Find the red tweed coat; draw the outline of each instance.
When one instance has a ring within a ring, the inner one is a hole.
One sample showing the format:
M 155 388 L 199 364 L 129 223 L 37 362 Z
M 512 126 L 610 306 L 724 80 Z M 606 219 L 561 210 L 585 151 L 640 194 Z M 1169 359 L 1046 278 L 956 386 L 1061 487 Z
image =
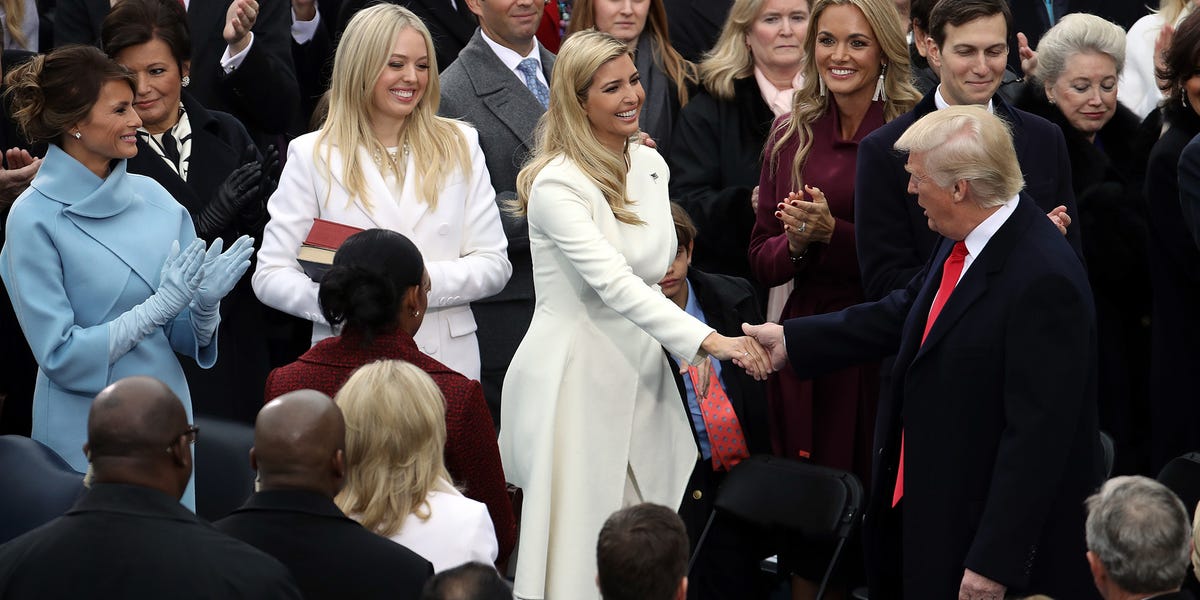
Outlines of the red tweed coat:
M 486 504 L 493 522 L 499 547 L 498 563 L 505 561 L 515 545 L 516 523 L 507 491 L 491 416 L 478 381 L 471 380 L 419 351 L 412 337 L 401 331 L 375 338 L 371 344 L 364 346 L 362 337 L 353 333 L 321 340 L 293 363 L 273 370 L 266 381 L 265 399 L 269 400 L 294 390 L 313 389 L 333 397 L 357 367 L 382 359 L 398 359 L 412 363 L 429 374 L 445 397 L 447 437 L 444 459 L 448 472 L 467 497 Z

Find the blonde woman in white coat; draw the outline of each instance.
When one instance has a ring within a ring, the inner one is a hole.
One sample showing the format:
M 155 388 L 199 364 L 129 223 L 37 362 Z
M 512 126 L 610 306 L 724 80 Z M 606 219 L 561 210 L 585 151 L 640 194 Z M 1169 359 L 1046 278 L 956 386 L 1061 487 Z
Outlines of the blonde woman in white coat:
M 474 319 L 468 303 L 499 293 L 511 273 L 506 242 L 477 133 L 468 125 L 436 116 L 440 94 L 432 41 L 427 29 L 413 13 L 395 4 L 383 4 L 360 11 L 347 26 L 335 56 L 328 118 L 321 129 L 293 140 L 278 188 L 267 203 L 270 215 L 252 282 L 255 293 L 267 305 L 314 322 L 313 343 L 332 334 L 317 303 L 318 284 L 304 274 L 296 257 L 316 217 L 361 228 L 385 228 L 400 232 L 415 242 L 425 258 L 431 281 L 428 312 L 415 338 L 420 350 L 472 379 L 479 379 L 480 362 Z
M 657 286 L 675 255 L 676 243 L 668 196 L 668 167 L 655 150 L 628 141 L 638 130 L 638 116 L 644 95 L 627 45 L 608 34 L 586 31 L 569 36 L 556 60 L 549 111 L 543 118 L 536 151 L 518 178 L 517 211 L 528 215 L 536 300 L 533 321 L 509 368 L 503 389 L 500 446 L 506 476 L 525 490 L 514 594 L 523 599 L 576 600 L 599 597 L 594 583 L 596 538 L 606 517 L 621 506 L 646 501 L 678 508 L 698 452 L 663 348 L 688 363 L 708 366 L 707 357 L 731 359 L 760 378 L 770 370 L 767 354 L 752 338 L 726 338 L 687 314 L 662 295 Z

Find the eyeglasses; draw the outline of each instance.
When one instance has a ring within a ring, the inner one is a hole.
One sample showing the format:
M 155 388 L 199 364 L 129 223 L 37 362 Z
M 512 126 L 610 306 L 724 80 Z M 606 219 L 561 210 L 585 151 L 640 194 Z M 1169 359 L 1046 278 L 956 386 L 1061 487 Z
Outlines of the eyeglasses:
M 173 438 L 171 439 L 176 440 L 182 436 L 186 436 L 188 444 L 194 445 L 197 440 L 200 429 L 197 426 L 189 424 L 187 429 Z

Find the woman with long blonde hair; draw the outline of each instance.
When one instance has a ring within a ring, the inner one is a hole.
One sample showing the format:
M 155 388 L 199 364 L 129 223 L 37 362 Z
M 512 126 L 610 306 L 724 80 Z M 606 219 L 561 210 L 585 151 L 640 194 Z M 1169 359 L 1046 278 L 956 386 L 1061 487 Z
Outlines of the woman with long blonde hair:
M 39 34 L 40 18 L 37 4 L 35 0 L 0 0 L 0 17 L 3 21 L 3 48 L 39 52 Z
M 910 110 L 921 97 L 910 82 L 908 48 L 891 0 L 815 0 L 805 44 L 804 82 L 793 98 L 792 114 L 779 118 L 765 147 L 756 222 L 750 239 L 750 266 L 761 283 L 772 286 L 793 282 L 794 288 L 782 309 L 780 320 L 835 311 L 864 301 L 857 254 L 854 221 L 854 186 L 858 144 L 865 136 L 892 119 Z M 777 454 L 854 472 L 868 482 L 875 407 L 878 400 L 878 365 L 853 367 L 811 380 L 800 380 L 790 371 L 780 372 L 768 381 L 768 399 L 773 442 Z M 801 560 L 795 570 L 805 580 L 818 580 L 822 572 L 806 570 L 807 561 Z
M 342 35 L 334 61 L 328 117 L 321 129 L 293 140 L 278 189 L 267 204 L 270 215 L 252 284 L 259 299 L 269 306 L 314 322 L 313 342 L 332 335 L 317 303 L 318 283 L 303 273 L 297 253 L 317 218 L 364 229 L 381 228 L 396 230 L 414 241 L 426 259 L 431 282 L 429 309 L 416 340 L 422 351 L 470 378 L 479 378 L 480 364 L 475 321 L 468 303 L 499 293 L 511 273 L 504 235 L 477 132 L 467 124 L 437 116 L 440 90 L 432 41 L 424 24 L 409 9 L 385 3 L 357 12 Z
M 334 397 L 346 421 L 346 484 L 334 500 L 342 510 L 371 531 L 400 543 L 432 562 L 438 572 L 469 562 L 494 563 L 498 550 L 493 526 L 486 506 L 462 495 L 454 486 L 443 462 L 446 433 L 444 400 L 438 386 L 428 374 L 411 363 L 397 360 L 381 360 L 359 368 L 347 381 Z
M 666 272 L 677 247 L 668 196 L 669 170 L 659 154 L 635 141 L 644 93 L 628 45 L 609 34 L 584 30 L 567 38 L 556 61 L 549 109 L 541 122 L 535 154 L 519 175 L 516 211 L 527 215 L 537 301 L 531 325 L 513 359 L 503 387 L 500 446 L 506 475 L 524 490 L 515 593 L 518 598 L 596 598 L 594 544 L 604 519 L 624 505 L 646 501 L 677 507 L 697 458 L 696 444 L 663 348 L 709 374 L 706 358 L 731 359 L 760 379 L 770 370 L 768 357 L 752 338 L 726 338 L 676 306 L 654 286 Z
M 641 76 L 645 97 L 642 113 L 641 127 L 658 143 L 658 147 L 663 154 L 668 154 L 673 124 L 681 108 L 687 105 L 692 92 L 691 88 L 698 82 L 696 67 L 682 56 L 671 44 L 668 29 L 667 16 L 663 0 L 574 0 L 567 36 L 583 30 L 594 29 L 612 35 L 626 43 L 634 53 L 635 64 Z

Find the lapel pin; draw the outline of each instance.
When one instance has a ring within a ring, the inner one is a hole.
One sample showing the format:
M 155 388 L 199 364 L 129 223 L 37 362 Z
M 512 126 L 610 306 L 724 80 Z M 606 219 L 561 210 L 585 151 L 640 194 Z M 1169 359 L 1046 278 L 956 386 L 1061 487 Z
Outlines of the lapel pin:
M 659 177 L 657 173 L 656 172 L 652 172 L 650 175 L 653 181 L 656 183 Z

